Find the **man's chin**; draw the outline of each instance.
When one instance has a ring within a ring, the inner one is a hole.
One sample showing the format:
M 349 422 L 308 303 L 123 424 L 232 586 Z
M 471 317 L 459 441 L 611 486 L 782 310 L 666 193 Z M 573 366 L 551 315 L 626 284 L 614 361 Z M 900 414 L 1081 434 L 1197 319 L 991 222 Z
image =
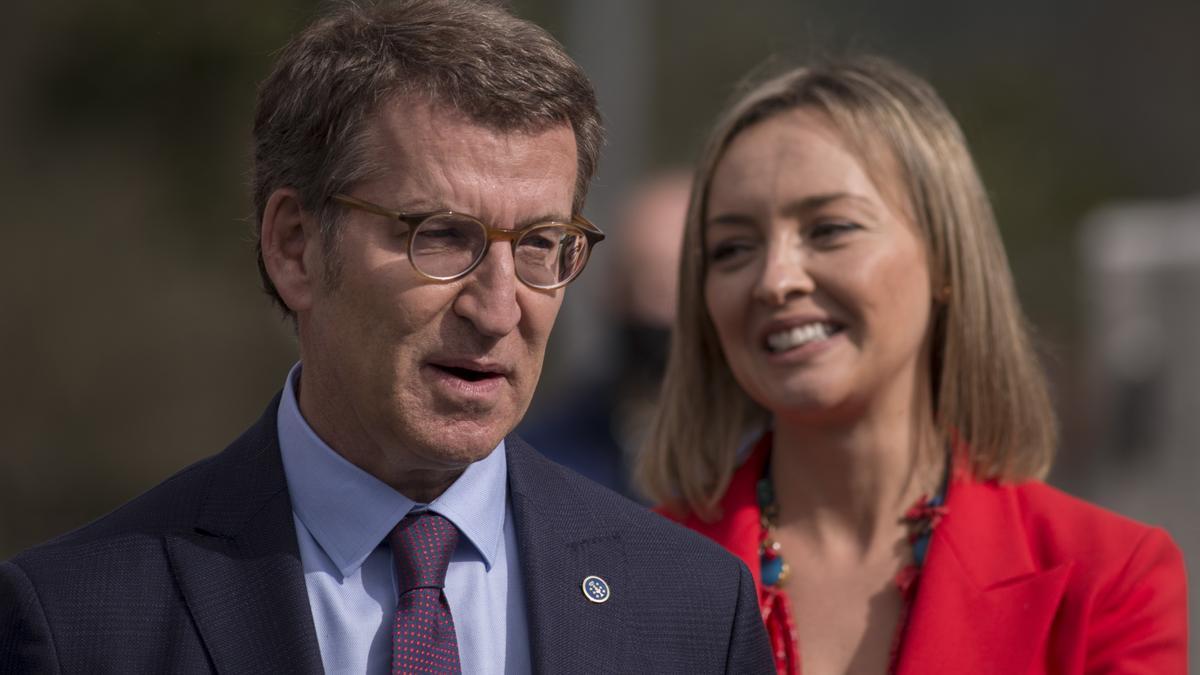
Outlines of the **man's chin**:
M 463 466 L 482 460 L 490 455 L 515 425 L 502 424 L 491 421 L 482 423 L 474 420 L 448 420 L 441 424 L 435 425 L 425 430 L 422 444 L 435 456 L 444 459 L 448 464 Z

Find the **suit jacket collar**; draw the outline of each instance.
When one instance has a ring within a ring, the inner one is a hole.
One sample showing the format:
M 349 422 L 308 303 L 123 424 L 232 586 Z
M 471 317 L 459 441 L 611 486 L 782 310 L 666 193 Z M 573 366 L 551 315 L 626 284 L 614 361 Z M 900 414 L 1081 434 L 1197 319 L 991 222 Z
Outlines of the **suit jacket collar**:
M 951 484 L 947 498 L 947 513 L 934 532 L 911 611 L 899 658 L 899 675 L 935 672 L 989 673 L 994 672 L 1027 672 L 1046 641 L 1052 622 L 1063 595 L 1072 566 L 1068 564 L 1042 569 L 1029 550 L 1022 509 L 1013 490 L 992 482 L 976 482 L 960 471 Z
M 319 673 L 323 670 L 295 533 L 293 514 L 280 457 L 276 423 L 278 394 L 258 421 L 205 467 L 209 482 L 192 530 L 167 534 L 165 546 L 182 594 L 217 672 L 266 672 Z M 520 554 L 534 672 L 569 672 L 600 657 L 611 672 L 636 672 L 631 636 L 623 628 L 631 620 L 622 591 L 631 589 L 619 523 L 602 520 L 578 491 L 579 484 L 514 435 L 506 439 L 509 488 Z M 606 580 L 612 595 L 605 603 L 588 602 L 582 591 L 583 579 L 593 574 Z
M 517 534 L 526 599 L 531 657 L 535 673 L 580 671 L 580 664 L 604 662 L 597 670 L 612 672 L 636 672 L 635 649 L 626 626 L 630 622 L 628 593 L 632 590 L 619 523 L 604 520 L 594 511 L 587 496 L 579 494 L 580 481 L 570 481 L 562 468 L 548 461 L 515 435 L 506 439 L 510 496 Z M 581 587 L 585 578 L 594 574 L 607 582 L 612 594 L 605 603 L 593 603 L 586 598 Z
M 296 539 L 292 510 L 282 467 L 276 429 L 276 412 L 279 400 L 277 395 L 259 421 L 206 466 L 209 483 L 192 530 L 166 536 L 166 549 L 181 591 L 217 672 L 270 672 L 321 673 L 322 666 Z

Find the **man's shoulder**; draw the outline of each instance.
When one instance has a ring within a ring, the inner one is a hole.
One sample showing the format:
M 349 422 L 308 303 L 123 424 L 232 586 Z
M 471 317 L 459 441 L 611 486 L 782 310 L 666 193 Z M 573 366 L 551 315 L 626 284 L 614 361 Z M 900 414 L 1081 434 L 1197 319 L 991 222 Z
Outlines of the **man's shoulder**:
M 71 617 L 131 611 L 134 606 L 145 616 L 160 617 L 173 604 L 167 601 L 172 580 L 165 542 L 171 532 L 190 531 L 211 466 L 216 462 L 215 456 L 193 464 L 110 513 L 82 527 L 20 553 L 0 565 L 0 604 L 10 604 L 0 612 L 0 624 L 14 626 L 20 615 L 29 617 L 44 616 L 41 620 L 58 626 Z M 92 624 L 71 624 L 85 631 Z
M 222 492 L 221 486 L 230 478 L 246 471 L 249 465 L 262 464 L 263 454 L 277 448 L 274 437 L 263 433 L 262 419 L 221 452 L 194 462 L 107 514 L 85 525 L 17 554 L 10 561 L 20 566 L 41 567 L 57 559 L 79 559 L 92 555 L 119 555 L 123 552 L 134 553 L 139 547 L 138 542 L 158 542 L 164 534 L 193 531 L 200 522 L 203 511 L 215 507 L 213 496 Z
M 58 560 L 73 559 L 77 561 L 97 556 L 133 554 L 139 549 L 138 542 L 157 541 L 166 533 L 190 528 L 201 505 L 203 490 L 210 480 L 211 467 L 219 459 L 217 455 L 196 462 L 109 513 L 87 524 L 20 553 L 10 561 L 23 568 L 42 569 Z
M 586 478 L 544 457 L 518 438 L 510 436 L 507 442 L 510 453 L 515 452 L 527 472 L 531 467 L 538 475 L 539 497 L 545 508 L 563 519 L 561 528 L 590 528 L 598 536 L 619 534 L 628 555 L 662 561 L 680 561 L 686 566 L 704 567 L 721 575 L 736 574 L 740 561 L 711 539 L 693 531 L 608 488 Z M 567 534 L 585 535 L 576 532 Z
M 543 457 L 519 439 L 509 437 L 509 486 L 527 588 L 537 617 L 552 617 L 552 623 L 535 623 L 534 628 L 558 643 L 567 644 L 607 633 L 615 672 L 773 672 L 773 665 L 756 598 L 754 581 L 744 564 L 710 539 L 691 531 L 610 490 L 581 477 Z M 602 599 L 593 597 L 585 584 L 595 576 Z M 607 608 L 602 612 L 593 609 L 588 600 Z

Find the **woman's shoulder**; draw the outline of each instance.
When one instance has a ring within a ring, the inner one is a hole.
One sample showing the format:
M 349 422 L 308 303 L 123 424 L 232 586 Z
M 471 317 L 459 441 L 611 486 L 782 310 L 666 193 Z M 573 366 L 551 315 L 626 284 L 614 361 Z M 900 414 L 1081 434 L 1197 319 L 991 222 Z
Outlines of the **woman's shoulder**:
M 967 479 L 952 483 L 947 514 L 937 532 L 974 580 L 988 582 L 983 588 L 1014 588 L 1024 579 L 1061 580 L 1061 600 L 1055 603 L 1055 651 L 1068 662 L 1072 653 L 1081 660 L 1073 666 L 1057 669 L 1066 672 L 1183 672 L 1186 668 L 1187 638 L 1186 575 L 1182 554 L 1165 530 L 1132 520 L 1039 482 L 1002 483 Z
M 1037 567 L 1046 569 L 1066 563 L 1074 563 L 1076 580 L 1085 583 L 1103 583 L 1115 576 L 1157 569 L 1171 575 L 1183 569 L 1182 555 L 1168 533 L 1161 528 L 1140 522 L 1069 494 L 1039 481 L 1004 483 L 993 481 L 967 481 L 964 492 L 965 501 L 991 501 L 993 508 L 980 510 L 995 517 L 1009 519 L 1024 536 L 1024 547 Z M 967 509 L 979 506 L 966 504 Z

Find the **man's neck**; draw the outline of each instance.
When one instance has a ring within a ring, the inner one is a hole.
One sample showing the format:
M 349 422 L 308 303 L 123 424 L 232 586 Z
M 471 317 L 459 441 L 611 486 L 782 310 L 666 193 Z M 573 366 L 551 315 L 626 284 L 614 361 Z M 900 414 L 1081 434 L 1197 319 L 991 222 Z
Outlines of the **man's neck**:
M 406 453 L 388 449 L 371 439 L 368 433 L 352 433 L 332 421 L 336 419 L 352 419 L 353 415 L 339 414 L 330 408 L 330 402 L 338 400 L 336 396 L 325 396 L 310 378 L 306 380 L 302 374 L 293 381 L 294 392 L 300 413 L 313 432 L 331 449 L 352 464 L 386 484 L 409 499 L 424 504 L 431 502 L 445 492 L 465 471 L 465 466 L 438 466 L 414 467 Z

